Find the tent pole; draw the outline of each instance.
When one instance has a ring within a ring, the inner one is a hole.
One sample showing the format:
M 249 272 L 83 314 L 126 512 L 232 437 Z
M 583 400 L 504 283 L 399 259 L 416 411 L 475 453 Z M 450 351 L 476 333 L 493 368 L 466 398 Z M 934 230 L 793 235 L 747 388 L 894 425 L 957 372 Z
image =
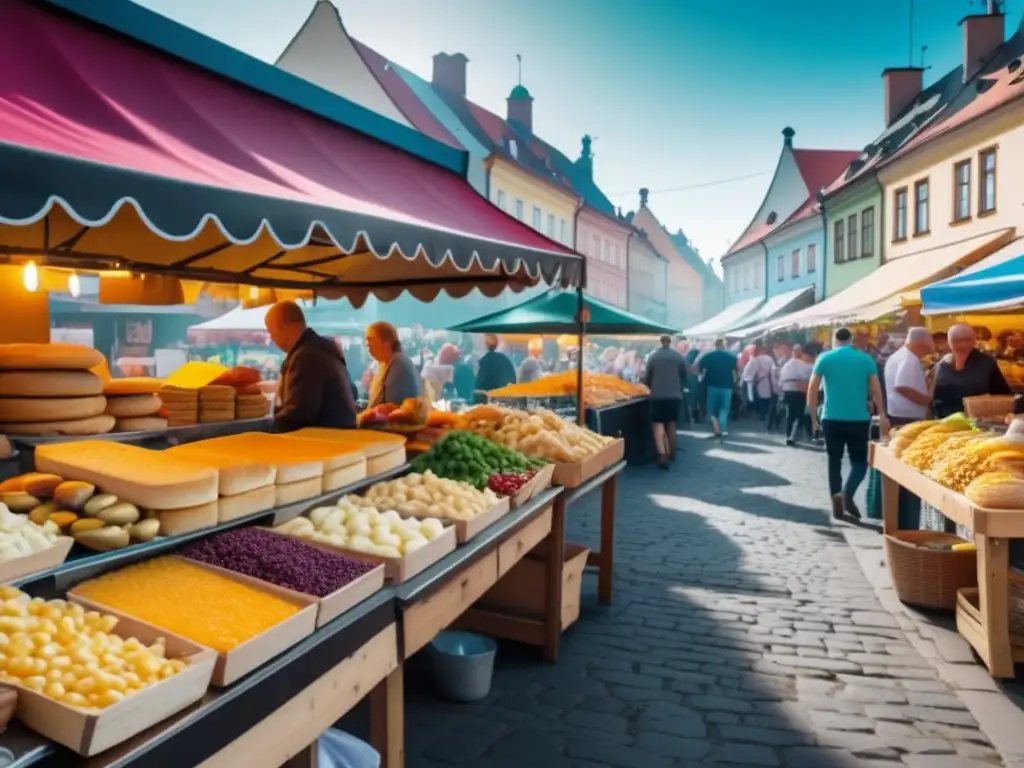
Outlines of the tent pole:
M 578 284 L 577 291 L 578 350 L 577 355 L 577 423 L 581 426 L 585 424 L 585 413 L 583 389 L 584 362 L 584 340 L 586 328 L 586 323 L 583 286 Z

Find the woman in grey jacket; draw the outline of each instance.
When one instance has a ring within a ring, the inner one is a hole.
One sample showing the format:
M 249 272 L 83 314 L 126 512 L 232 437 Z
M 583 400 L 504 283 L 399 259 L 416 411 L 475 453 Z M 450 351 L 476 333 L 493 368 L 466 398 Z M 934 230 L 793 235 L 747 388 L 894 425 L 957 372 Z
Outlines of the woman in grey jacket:
M 366 343 L 369 353 L 378 363 L 378 369 L 369 387 L 369 400 L 368 407 L 374 407 L 383 403 L 401 404 L 404 399 L 419 397 L 422 393 L 422 382 L 418 369 L 411 359 L 403 352 L 397 329 L 391 324 L 384 322 L 376 322 L 368 327 L 366 333 Z

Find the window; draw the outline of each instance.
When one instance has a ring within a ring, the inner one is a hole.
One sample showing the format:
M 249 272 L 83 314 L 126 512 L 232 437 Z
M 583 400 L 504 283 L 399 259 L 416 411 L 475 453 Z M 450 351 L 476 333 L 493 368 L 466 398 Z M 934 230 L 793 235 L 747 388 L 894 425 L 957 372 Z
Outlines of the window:
M 505 211 L 507 206 L 506 194 L 504 190 L 499 189 L 496 193 L 496 206 L 501 210 Z
M 979 215 L 991 213 L 996 210 L 996 148 L 990 148 L 979 153 L 979 200 L 978 211 Z
M 850 261 L 857 259 L 857 247 L 858 243 L 857 232 L 857 225 L 858 221 L 857 214 L 853 214 L 848 217 L 847 224 L 847 257 Z
M 908 189 L 905 187 L 895 190 L 894 195 L 893 241 L 901 241 L 907 239 L 908 224 L 907 220 L 908 214 Z
M 567 223 L 565 219 L 559 219 L 560 235 L 560 241 L 564 244 L 569 244 L 567 237 Z
M 955 164 L 954 169 L 953 222 L 965 221 L 971 217 L 971 160 L 966 160 Z
M 929 182 L 927 178 L 916 182 L 914 186 L 915 196 L 915 212 L 914 235 L 917 236 L 928 234 L 929 230 Z
M 806 260 L 807 258 L 807 263 L 806 270 L 808 274 L 816 272 L 816 244 L 809 244 L 806 249 L 807 253 Z
M 611 264 L 612 260 L 611 245 L 609 241 L 604 241 L 604 262 Z
M 874 233 L 874 207 L 864 209 L 861 213 L 861 248 L 860 252 L 861 258 L 873 257 Z
M 784 281 L 785 277 L 785 256 L 780 254 L 777 258 L 777 281 Z
M 554 238 L 555 234 L 555 216 L 552 214 L 548 214 L 547 219 L 547 229 L 546 233 L 549 237 Z
M 515 215 L 520 221 L 524 221 L 524 203 L 522 199 L 516 199 L 515 204 Z
M 834 228 L 834 259 L 835 263 L 841 263 L 845 261 L 844 246 L 844 232 L 845 222 L 841 220 L 835 223 Z
M 796 249 L 792 252 L 791 263 L 791 278 L 797 278 L 800 274 L 800 256 L 801 252 L 800 249 Z
M 542 212 L 540 208 L 535 205 L 532 210 L 532 225 L 536 230 L 540 231 L 542 226 Z
M 602 254 L 601 249 L 601 242 L 599 236 L 594 235 L 592 239 L 592 250 L 591 254 L 593 258 L 600 259 Z

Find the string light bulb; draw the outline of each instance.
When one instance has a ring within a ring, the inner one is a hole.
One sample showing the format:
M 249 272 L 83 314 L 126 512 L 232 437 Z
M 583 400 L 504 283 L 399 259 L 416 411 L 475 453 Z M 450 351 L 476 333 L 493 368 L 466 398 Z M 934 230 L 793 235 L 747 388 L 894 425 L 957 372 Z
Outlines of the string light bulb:
M 30 292 L 34 292 L 38 290 L 39 286 L 39 272 L 35 261 L 30 261 L 23 267 L 23 283 L 26 290 Z
M 75 298 L 79 297 L 81 290 L 80 280 L 77 272 L 73 272 L 68 281 L 68 287 L 70 295 Z

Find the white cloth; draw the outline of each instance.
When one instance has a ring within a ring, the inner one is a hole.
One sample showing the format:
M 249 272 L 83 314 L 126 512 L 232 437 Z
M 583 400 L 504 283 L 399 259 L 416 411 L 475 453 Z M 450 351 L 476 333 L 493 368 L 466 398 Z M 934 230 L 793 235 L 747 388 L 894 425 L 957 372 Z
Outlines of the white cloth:
M 793 391 L 805 391 L 806 387 L 800 387 L 801 383 L 805 385 L 809 382 L 813 371 L 813 364 L 797 358 L 791 358 L 783 365 L 779 375 L 779 380 L 782 392 Z
M 913 402 L 898 392 L 897 387 L 906 387 L 925 395 L 929 391 L 924 372 L 920 359 L 904 346 L 889 357 L 884 366 L 884 374 L 888 415 L 899 418 L 906 418 L 918 420 L 926 418 L 928 411 L 927 406 Z
M 759 398 L 766 399 L 772 397 L 772 381 L 774 362 L 770 356 L 763 354 L 749 359 L 742 375 L 742 381 L 748 385 L 748 390 L 753 390 Z

